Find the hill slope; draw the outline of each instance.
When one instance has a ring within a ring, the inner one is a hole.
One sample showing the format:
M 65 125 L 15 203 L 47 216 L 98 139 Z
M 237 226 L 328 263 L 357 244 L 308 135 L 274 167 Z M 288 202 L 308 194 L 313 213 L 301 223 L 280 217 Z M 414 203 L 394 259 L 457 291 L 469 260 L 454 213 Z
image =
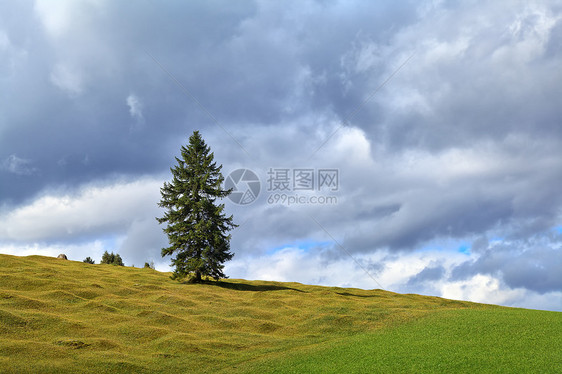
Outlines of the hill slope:
M 38 256 L 22 257 L 0 255 L 0 366 L 3 372 L 167 372 L 262 372 L 266 371 L 369 372 L 379 370 L 405 371 L 465 369 L 484 368 L 504 357 L 503 368 L 514 368 L 514 361 L 525 361 L 519 369 L 545 372 L 562 370 L 562 357 L 558 348 L 562 343 L 562 313 L 521 310 L 414 295 L 402 295 L 384 291 L 334 288 L 288 283 L 235 280 L 203 285 L 181 284 L 169 279 L 169 275 L 151 270 L 107 265 L 93 265 Z M 440 359 L 441 355 L 449 355 L 447 362 Z M 532 359 L 520 360 L 520 355 L 528 356 Z

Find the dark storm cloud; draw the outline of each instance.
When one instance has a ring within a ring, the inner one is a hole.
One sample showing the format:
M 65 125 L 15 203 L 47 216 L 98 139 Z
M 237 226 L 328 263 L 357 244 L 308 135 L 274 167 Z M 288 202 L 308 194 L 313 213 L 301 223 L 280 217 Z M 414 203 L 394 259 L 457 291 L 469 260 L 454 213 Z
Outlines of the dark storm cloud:
M 500 141 L 512 133 L 522 133 L 533 138 L 560 137 L 561 129 L 558 123 L 559 109 L 553 103 L 554 98 L 560 96 L 560 73 L 548 52 L 552 43 L 556 44 L 557 33 L 556 28 L 557 10 L 543 4 L 526 8 L 512 7 L 508 9 L 498 3 L 473 7 L 464 2 L 451 7 L 438 9 L 428 13 L 423 21 L 409 26 L 395 34 L 395 43 L 415 46 L 415 58 L 381 96 L 380 101 L 390 98 L 400 104 L 396 111 L 386 110 L 384 121 L 364 126 L 375 142 L 382 138 L 396 147 L 420 147 L 435 150 L 456 146 L 466 146 L 482 139 Z M 357 66 L 362 59 L 374 67 L 368 71 L 376 73 L 380 58 L 392 57 L 385 49 L 371 43 L 358 50 L 352 60 Z M 362 71 L 356 68 L 360 76 Z
M 325 4 L 313 2 L 284 4 L 244 2 L 230 4 L 210 2 L 169 3 L 164 7 L 152 3 L 137 7 L 125 2 L 61 3 L 54 5 L 39 1 L 8 4 L 0 27 L 6 34 L 7 53 L 14 59 L 22 51 L 3 87 L 10 95 L 10 105 L 4 102 L 0 160 L 5 161 L 12 155 L 35 162 L 40 173 L 23 183 L 7 174 L 2 179 L 2 199 L 17 202 L 40 191 L 46 184 L 79 183 L 117 173 L 136 175 L 161 170 L 169 163 L 171 152 L 167 148 L 172 144 L 177 147 L 194 128 L 214 126 L 213 120 L 172 80 L 177 79 L 226 129 L 241 123 L 278 125 L 283 120 L 300 116 L 316 107 L 323 111 L 334 106 L 343 114 L 357 97 L 342 98 L 340 59 L 359 33 L 377 36 L 377 40 L 389 37 L 387 30 L 397 23 L 414 19 L 415 8 L 385 3 L 355 7 L 337 3 Z M 142 113 L 132 116 L 127 105 L 129 95 L 134 95 L 142 106 Z M 16 24 L 10 16 L 15 14 L 24 21 Z M 136 122 L 140 115 L 144 119 L 141 127 Z M 161 67 L 173 75 L 172 79 Z
M 500 244 L 489 244 L 486 249 L 477 260 L 466 262 L 454 268 L 451 276 L 453 280 L 463 280 L 478 274 L 484 274 L 497 276 L 505 282 L 510 288 L 525 288 L 542 294 L 562 290 L 562 279 L 560 275 L 562 270 L 562 237 L 558 234 L 549 233 L 526 240 Z
M 55 7 L 39 2 L 34 7 L 27 3 L 13 3 L 8 5 L 0 26 L 6 37 L 4 53 L 11 58 L 11 73 L 3 81 L 4 100 L 2 104 L 0 158 L 3 174 L 1 180 L 2 201 L 18 202 L 52 184 L 74 184 L 121 173 L 135 175 L 150 173 L 164 169 L 169 164 L 172 152 L 168 148 L 172 142 L 175 150 L 197 126 L 207 126 L 211 121 L 181 91 L 144 51 L 151 50 L 165 62 L 176 61 L 168 66 L 182 79 L 185 75 L 201 77 L 201 72 L 177 61 L 183 61 L 199 66 L 193 57 L 200 59 L 207 54 L 202 44 L 216 45 L 225 35 L 230 35 L 243 17 L 242 4 L 237 8 L 220 7 L 218 11 L 210 4 L 171 4 L 171 8 L 140 9 L 127 3 L 73 4 L 60 3 Z M 37 172 L 25 179 L 20 175 L 32 173 L 7 173 L 15 170 L 15 160 L 24 160 L 35 167 Z M 24 22 L 16 25 L 7 18 L 15 12 Z M 136 113 L 130 111 L 130 97 L 135 97 L 137 104 Z M 217 86 L 208 81 L 193 90 Z M 168 46 L 167 52 L 156 47 Z M 204 21 L 213 16 L 213 23 Z M 120 14 L 128 15 L 123 19 Z
M 417 285 L 429 281 L 436 281 L 441 279 L 445 274 L 445 268 L 439 265 L 437 266 L 433 266 L 424 268 L 424 269 L 413 277 L 409 279 L 408 284 L 411 285 Z

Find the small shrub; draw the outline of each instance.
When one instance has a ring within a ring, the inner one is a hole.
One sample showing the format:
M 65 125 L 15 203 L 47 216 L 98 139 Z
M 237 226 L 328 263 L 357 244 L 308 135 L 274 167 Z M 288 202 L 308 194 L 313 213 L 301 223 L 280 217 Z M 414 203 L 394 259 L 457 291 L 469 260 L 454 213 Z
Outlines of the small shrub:
M 92 258 L 88 256 L 87 258 L 83 260 L 84 263 L 93 264 L 95 264 L 95 262 Z
M 144 267 L 145 268 L 155 269 L 155 266 L 153 261 L 152 260 L 149 264 L 149 262 L 145 262 Z
M 122 260 L 122 259 L 119 254 L 115 254 L 115 256 L 113 264 L 115 265 L 124 266 L 124 264 Z
M 122 259 L 119 254 L 114 254 L 113 252 L 109 253 L 106 250 L 102 256 L 101 264 L 111 264 L 115 265 L 124 266 Z

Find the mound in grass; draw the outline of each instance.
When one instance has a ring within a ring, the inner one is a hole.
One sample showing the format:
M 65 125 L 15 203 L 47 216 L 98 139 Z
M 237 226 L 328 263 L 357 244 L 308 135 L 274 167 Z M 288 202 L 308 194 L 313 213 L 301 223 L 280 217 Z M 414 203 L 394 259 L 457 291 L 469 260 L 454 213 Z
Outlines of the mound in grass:
M 129 372 L 133 373 L 218 372 L 421 372 L 425 371 L 562 372 L 562 313 L 521 310 L 414 295 L 402 295 L 380 290 L 343 289 L 287 283 L 235 280 L 205 284 L 183 284 L 170 280 L 169 274 L 146 269 L 95 265 L 36 256 L 22 257 L 0 255 L 0 366 L 3 372 L 23 373 L 50 372 Z

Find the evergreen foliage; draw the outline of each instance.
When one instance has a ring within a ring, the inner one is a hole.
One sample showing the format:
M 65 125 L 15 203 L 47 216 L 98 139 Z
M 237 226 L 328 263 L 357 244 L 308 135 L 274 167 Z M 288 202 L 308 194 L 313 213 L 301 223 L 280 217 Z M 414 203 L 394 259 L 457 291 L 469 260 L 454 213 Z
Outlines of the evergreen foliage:
M 102 256 L 101 264 L 111 264 L 115 265 L 124 266 L 124 264 L 120 255 L 118 254 L 114 254 L 113 252 L 109 253 L 106 250 Z
M 102 256 L 102 258 L 100 262 L 102 264 L 109 264 L 113 262 L 113 260 L 114 256 L 112 252 L 111 256 L 107 251 L 105 251 Z
M 115 265 L 124 266 L 124 261 L 123 263 L 122 259 L 119 254 L 115 254 L 114 260 L 113 263 Z
M 84 263 L 93 264 L 95 264 L 95 262 L 92 258 L 88 256 L 87 258 L 83 260 Z
M 193 282 L 201 282 L 203 276 L 209 276 L 216 280 L 227 277 L 222 271 L 224 267 L 223 263 L 231 259 L 234 255 L 230 251 L 230 236 L 228 232 L 238 225 L 233 224 L 233 216 L 227 217 L 224 213 L 224 204 L 217 204 L 215 200 L 228 196 L 232 190 L 224 190 L 222 186 L 224 179 L 221 173 L 222 165 L 218 167 L 214 159 L 214 155 L 204 141 L 199 132 L 195 131 L 189 139 L 189 145 L 181 147 L 181 158 L 176 157 L 177 164 L 170 169 L 173 177 L 171 182 L 165 182 L 161 190 L 162 198 L 158 205 L 166 210 L 162 218 L 156 218 L 160 224 L 167 222 L 167 226 L 162 230 L 167 234 L 170 246 L 162 249 L 162 256 L 173 255 L 172 264 L 175 268 L 173 275 L 173 279 L 182 279 L 189 276 Z

